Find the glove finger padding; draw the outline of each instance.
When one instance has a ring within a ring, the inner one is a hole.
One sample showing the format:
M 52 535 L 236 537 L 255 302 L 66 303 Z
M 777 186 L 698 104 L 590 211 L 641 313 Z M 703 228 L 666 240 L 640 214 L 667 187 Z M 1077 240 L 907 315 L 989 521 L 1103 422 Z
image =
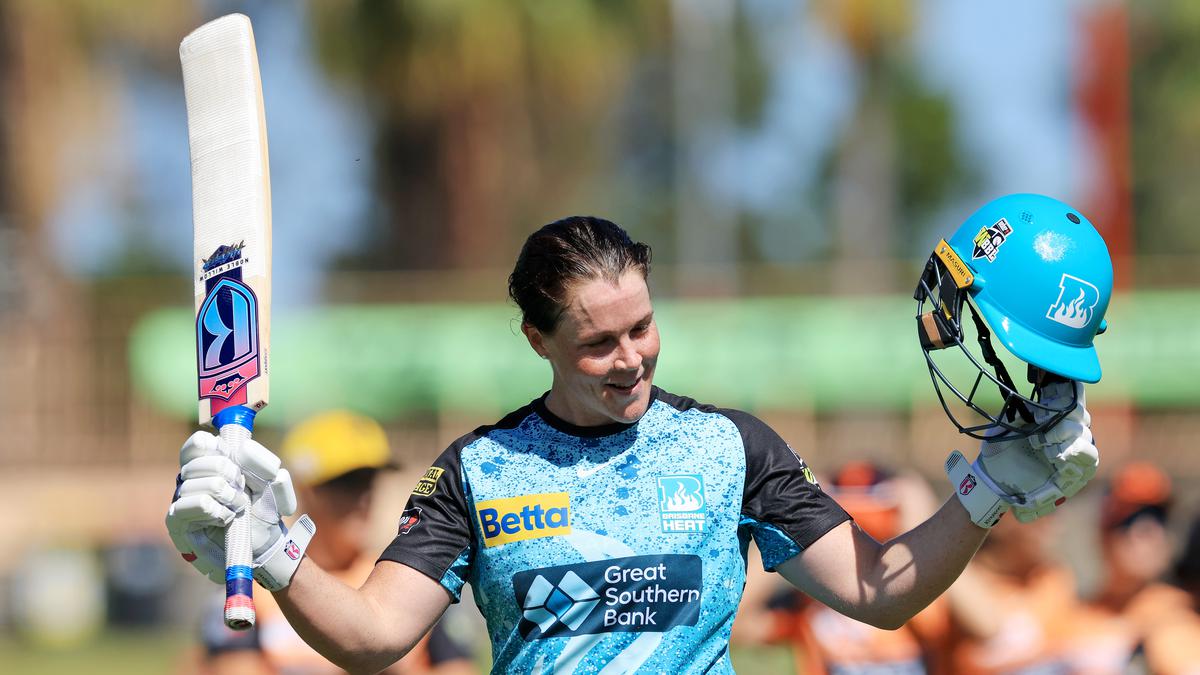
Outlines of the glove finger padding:
M 181 467 L 179 477 L 185 481 L 198 478 L 219 477 L 235 489 L 243 490 L 245 486 L 245 478 L 240 467 L 230 459 L 221 455 L 207 455 L 197 457 L 189 461 Z
M 240 468 L 247 488 L 251 493 L 256 506 L 264 497 L 268 500 L 261 509 L 251 512 L 261 519 L 272 521 L 277 520 L 279 516 L 289 516 L 296 512 L 297 499 L 290 474 L 287 469 L 282 468 L 281 459 L 260 443 L 251 439 L 244 442 L 232 459 Z
M 225 583 L 225 529 L 236 513 L 249 512 L 255 577 L 273 591 L 287 585 L 315 529 L 310 519 L 302 515 L 302 526 L 290 537 L 280 517 L 296 512 L 297 500 L 290 473 L 282 467 L 279 457 L 254 440 L 246 440 L 235 453 L 227 453 L 216 435 L 196 431 L 183 445 L 180 451 L 181 468 L 174 496 L 166 517 L 167 530 L 175 547 L 188 562 L 216 584 Z
M 1099 456 L 1090 427 L 1091 417 L 1086 408 L 1086 398 L 1084 385 L 1078 381 L 1052 383 L 1043 389 L 1042 402 L 1051 407 L 1061 408 L 1069 403 L 1073 387 L 1076 406 L 1064 419 L 1043 433 L 1030 437 L 1030 445 L 1041 450 L 1057 471 L 1055 481 L 1066 497 L 1075 496 L 1094 476 L 1098 470 Z M 1052 413 L 1035 410 L 1035 417 L 1041 422 Z
M 200 457 L 209 456 L 224 456 L 219 447 L 219 438 L 213 434 L 202 431 L 197 431 L 186 440 L 180 451 L 180 463 L 181 467 Z
M 180 497 L 170 505 L 168 512 L 168 522 L 177 521 L 188 527 L 225 527 L 240 509 L 231 509 L 217 500 L 207 493 L 185 494 L 181 493 Z M 240 495 L 243 500 L 246 495 Z
M 234 513 L 242 512 L 251 502 L 245 492 L 230 484 L 219 477 L 213 476 L 185 480 L 180 486 L 178 494 L 180 498 L 191 497 L 206 497 L 226 509 Z

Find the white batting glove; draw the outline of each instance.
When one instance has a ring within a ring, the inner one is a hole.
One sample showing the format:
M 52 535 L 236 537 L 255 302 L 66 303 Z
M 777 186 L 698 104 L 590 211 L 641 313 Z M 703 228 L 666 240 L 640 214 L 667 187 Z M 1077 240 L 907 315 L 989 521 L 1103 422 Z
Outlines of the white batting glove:
M 1064 408 L 1070 401 L 1071 387 L 1077 387 L 1077 405 L 1064 419 L 1042 434 L 1010 440 L 984 440 L 976 462 L 969 463 L 959 451 L 952 452 L 945 467 L 959 498 L 976 524 L 989 529 L 996 524 L 1003 513 L 1011 509 L 1019 521 L 1028 522 L 1052 512 L 1069 497 L 1074 495 L 1095 475 L 1099 459 L 1090 429 L 1090 416 L 1086 410 L 1082 384 L 1075 382 L 1050 384 L 1044 389 L 1041 402 L 1052 408 Z M 1042 421 L 1053 412 L 1038 409 L 1034 413 L 1036 421 Z
M 252 566 L 255 579 L 268 590 L 278 590 L 287 586 L 315 530 L 315 524 L 304 514 L 289 531 L 280 518 L 296 512 L 297 500 L 289 472 L 282 467 L 279 458 L 253 439 L 243 442 L 236 457 L 228 457 L 216 435 L 196 431 L 180 449 L 180 468 L 175 495 L 166 515 L 167 529 L 174 544 L 185 560 L 216 583 L 225 584 L 225 529 L 236 515 L 248 509 L 254 558 Z
M 1051 408 L 1061 409 L 1069 403 L 1074 387 L 1077 405 L 1065 418 L 1043 433 L 1029 437 L 1032 447 L 1042 451 L 1046 457 L 1056 468 L 1055 482 L 1066 498 L 1072 497 L 1096 474 L 1099 462 L 1099 457 L 1091 430 L 1091 417 L 1086 408 L 1084 385 L 1079 382 L 1070 381 L 1051 384 L 1043 388 L 1041 402 Z M 1052 415 L 1049 411 L 1038 409 L 1034 411 L 1035 420 L 1039 422 Z

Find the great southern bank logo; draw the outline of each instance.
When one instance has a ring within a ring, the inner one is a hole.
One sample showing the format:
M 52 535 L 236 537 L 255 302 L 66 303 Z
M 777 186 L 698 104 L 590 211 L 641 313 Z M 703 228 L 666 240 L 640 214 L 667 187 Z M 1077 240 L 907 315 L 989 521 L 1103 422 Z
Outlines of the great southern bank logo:
M 696 555 L 652 555 L 611 559 L 602 561 L 529 570 L 513 575 L 515 597 L 520 604 L 522 619 L 519 624 L 519 632 L 525 640 L 616 632 L 663 632 L 678 625 L 696 625 L 701 603 L 702 560 Z
M 478 502 L 475 507 L 485 546 L 490 547 L 517 541 L 570 534 L 570 504 L 568 492 L 536 494 Z
M 706 502 L 702 475 L 672 475 L 657 477 L 660 515 L 663 532 L 678 533 L 701 533 L 705 531 L 706 521 Z

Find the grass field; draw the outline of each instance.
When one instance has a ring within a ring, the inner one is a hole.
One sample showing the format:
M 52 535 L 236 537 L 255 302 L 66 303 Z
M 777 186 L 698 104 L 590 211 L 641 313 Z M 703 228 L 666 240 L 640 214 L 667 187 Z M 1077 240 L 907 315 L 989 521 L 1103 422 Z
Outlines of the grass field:
M 94 640 L 77 647 L 58 649 L 40 648 L 0 634 L 0 670 L 9 673 L 35 673 L 39 675 L 77 675 L 81 673 L 92 675 L 161 675 L 187 671 L 181 668 L 185 652 L 194 645 L 193 635 L 177 631 L 109 631 Z M 784 648 L 733 649 L 732 658 L 735 668 L 740 675 L 787 675 L 795 672 L 790 653 Z
M 0 634 L 0 663 L 4 672 L 15 673 L 36 673 L 40 675 L 61 675 L 85 673 L 92 675 L 157 675 L 178 672 L 182 656 L 191 643 L 191 636 L 183 632 L 139 631 L 108 631 L 91 641 L 71 648 L 51 648 L 35 646 Z

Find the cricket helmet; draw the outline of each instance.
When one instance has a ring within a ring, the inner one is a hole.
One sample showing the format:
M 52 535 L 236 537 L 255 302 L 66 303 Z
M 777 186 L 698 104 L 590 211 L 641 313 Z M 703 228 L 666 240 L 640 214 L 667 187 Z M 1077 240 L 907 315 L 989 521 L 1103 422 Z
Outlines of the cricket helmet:
M 918 302 L 917 321 L 921 345 L 939 400 L 959 430 L 978 439 L 1003 434 L 1024 437 L 1041 432 L 1061 420 L 1076 404 L 1052 408 L 1039 403 L 1041 387 L 1056 378 L 1093 383 L 1099 381 L 1102 372 L 1092 340 L 1107 328 L 1104 319 L 1111 295 L 1113 276 L 1111 260 L 1104 239 L 1080 212 L 1057 199 L 1035 194 L 1012 194 L 991 201 L 974 213 L 947 239 L 940 241 L 926 264 L 914 296 Z M 973 366 L 974 385 L 967 391 L 953 385 L 932 354 L 945 348 L 964 352 Z M 992 344 L 992 335 L 1008 352 L 1027 365 L 1027 378 L 1033 386 L 1028 396 L 1020 393 Z M 998 387 L 1001 404 L 994 413 L 981 405 L 980 386 L 985 378 Z M 943 393 L 943 386 L 986 422 L 954 414 Z M 964 320 L 969 315 L 979 344 L 977 357 L 964 339 Z

